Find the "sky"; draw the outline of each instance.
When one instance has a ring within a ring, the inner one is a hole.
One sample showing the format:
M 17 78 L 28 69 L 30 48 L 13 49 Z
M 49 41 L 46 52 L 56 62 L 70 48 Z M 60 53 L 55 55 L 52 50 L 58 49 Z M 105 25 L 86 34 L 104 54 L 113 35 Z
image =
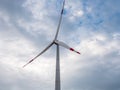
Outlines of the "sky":
M 63 41 L 80 52 L 81 56 L 62 47 L 60 47 L 60 53 L 61 75 L 61 86 L 62 90 L 120 90 L 120 24 L 120 5 L 119 7 L 120 0 L 66 0 L 64 12 L 59 34 L 58 39 L 61 41 Z M 22 66 L 28 62 L 32 58 L 36 55 L 50 43 L 54 38 L 56 31 L 58 23 L 61 8 L 63 0 L 0 0 L 0 90 L 54 90 L 55 80 L 55 66 L 56 52 L 56 48 L 57 47 L 53 46 L 47 51 L 33 62 L 23 69 Z

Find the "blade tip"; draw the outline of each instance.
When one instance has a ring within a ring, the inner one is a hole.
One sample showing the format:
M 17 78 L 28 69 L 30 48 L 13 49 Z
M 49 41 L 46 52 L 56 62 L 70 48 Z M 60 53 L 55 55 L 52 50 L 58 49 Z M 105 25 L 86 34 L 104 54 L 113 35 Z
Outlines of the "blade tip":
M 80 54 L 82 53 L 78 52 L 76 53 Z
M 29 64 L 25 64 L 24 66 L 23 64 L 23 68 L 24 68 Z
M 22 66 L 22 68 L 26 67 L 24 66 L 26 65 Z

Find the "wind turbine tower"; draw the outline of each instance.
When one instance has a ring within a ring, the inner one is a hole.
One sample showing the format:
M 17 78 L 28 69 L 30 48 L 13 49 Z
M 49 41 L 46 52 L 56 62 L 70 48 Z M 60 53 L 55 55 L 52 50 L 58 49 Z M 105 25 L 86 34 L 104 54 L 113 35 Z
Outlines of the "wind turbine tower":
M 56 71 L 55 80 L 55 90 L 61 90 L 60 76 L 60 59 L 59 46 L 61 46 L 65 48 L 75 52 L 79 54 L 81 53 L 79 52 L 74 49 L 70 47 L 66 44 L 65 43 L 60 41 L 57 39 L 60 28 L 61 23 L 64 10 L 65 2 L 65 0 L 63 2 L 63 3 L 60 15 L 57 29 L 55 37 L 53 41 L 42 51 L 36 56 L 29 61 L 28 63 L 23 66 L 24 67 L 31 63 L 32 62 L 46 51 L 53 45 L 56 45 L 56 69 L 55 73 Z

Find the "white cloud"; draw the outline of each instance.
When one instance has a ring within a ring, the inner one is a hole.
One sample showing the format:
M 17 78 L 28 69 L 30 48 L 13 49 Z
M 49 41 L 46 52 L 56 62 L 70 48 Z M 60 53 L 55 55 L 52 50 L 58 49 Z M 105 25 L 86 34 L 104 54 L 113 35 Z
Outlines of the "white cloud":
M 83 52 L 88 54 L 89 55 L 98 55 L 103 56 L 110 53 L 115 51 L 115 50 L 119 51 L 120 50 L 119 45 L 119 43 L 120 45 L 119 40 L 114 40 L 114 39 L 113 37 L 110 41 L 109 38 L 111 38 L 103 34 L 99 34 L 93 33 L 95 34 L 91 37 L 82 41 L 80 47 L 81 45 L 81 47 L 83 50 Z
M 34 37 L 37 37 L 38 35 L 36 35 L 36 33 L 40 35 L 42 34 L 42 35 L 47 35 L 47 37 L 50 37 L 54 35 L 53 33 L 55 33 L 54 31 L 55 31 L 55 29 L 53 29 L 54 25 L 53 24 L 49 24 L 49 22 L 32 21 L 32 22 L 29 22 L 23 19 L 20 19 L 17 22 L 20 27 L 24 28 L 24 30 L 31 34 L 31 35 L 33 35 Z M 49 26 L 48 26 L 49 25 Z M 47 26 L 48 26 L 48 27 Z
M 83 16 L 84 12 L 81 10 L 77 11 L 76 11 L 74 16 L 80 17 Z
M 79 18 L 83 16 L 84 14 L 83 10 L 74 10 L 74 12 L 72 12 L 72 16 L 69 16 L 70 21 L 75 21 Z
M 65 9 L 66 9 L 68 13 L 66 14 L 68 14 L 66 18 L 67 18 L 71 21 L 73 22 L 76 21 L 76 20 L 84 15 L 84 10 L 83 12 L 82 6 L 80 1 L 74 1 L 77 3 L 72 3 L 75 2 L 71 0 L 71 1 L 68 2 L 67 0 L 66 3 Z
M 35 19 L 39 20 L 43 19 L 45 14 L 46 14 L 46 11 L 42 9 L 44 9 L 44 0 L 38 1 L 40 0 L 33 1 L 35 0 L 25 0 L 27 1 L 23 4 L 23 8 L 24 7 L 30 11 Z M 41 13 L 41 11 L 42 11 L 42 12 Z
M 86 9 L 88 13 L 92 13 L 92 7 L 87 7 Z

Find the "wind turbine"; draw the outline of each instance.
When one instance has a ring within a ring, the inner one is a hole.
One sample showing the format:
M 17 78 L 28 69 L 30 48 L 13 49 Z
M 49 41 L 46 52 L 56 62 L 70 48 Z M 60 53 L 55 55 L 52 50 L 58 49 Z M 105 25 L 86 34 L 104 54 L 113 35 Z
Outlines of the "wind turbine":
M 66 44 L 65 43 L 60 41 L 57 39 L 60 27 L 62 19 L 63 12 L 64 10 L 65 0 L 63 2 L 62 10 L 61 8 L 61 13 L 59 19 L 59 21 L 56 34 L 54 40 L 42 51 L 36 56 L 29 61 L 28 63 L 23 66 L 24 67 L 31 63 L 32 62 L 46 51 L 53 45 L 56 45 L 56 70 L 55 83 L 55 90 L 61 90 L 60 76 L 60 64 L 59 51 L 59 46 L 61 46 L 65 48 L 75 52 L 79 54 L 81 53 L 79 52 L 74 49 L 70 47 Z

